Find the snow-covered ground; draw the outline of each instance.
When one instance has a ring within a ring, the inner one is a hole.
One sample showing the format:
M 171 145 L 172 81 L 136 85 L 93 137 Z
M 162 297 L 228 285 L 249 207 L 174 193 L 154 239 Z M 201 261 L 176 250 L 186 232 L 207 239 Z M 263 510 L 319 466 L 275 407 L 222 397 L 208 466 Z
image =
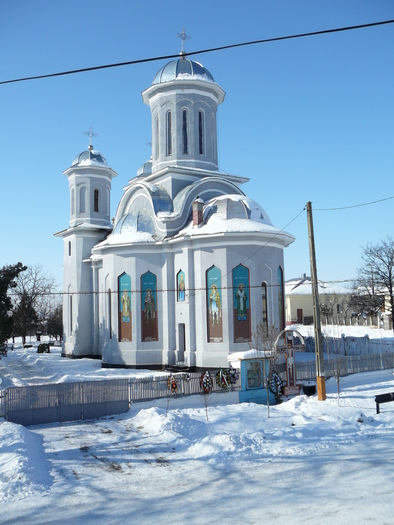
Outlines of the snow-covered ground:
M 95 421 L 83 421 L 44 425 L 26 428 L 0 419 L 0 523 L 57 524 L 112 524 L 189 523 L 274 524 L 305 523 L 340 524 L 360 523 L 393 524 L 394 507 L 392 492 L 394 481 L 394 403 L 381 404 L 381 413 L 376 415 L 374 395 L 394 391 L 394 372 L 389 370 L 349 376 L 341 379 L 339 400 L 335 379 L 327 380 L 327 401 L 318 401 L 316 397 L 299 396 L 272 407 L 250 404 L 220 404 L 220 397 L 211 400 L 207 415 L 200 396 L 171 401 L 167 412 L 166 402 L 133 405 L 128 413 Z M 0 376 L 4 386 L 34 382 L 59 381 L 147 375 L 149 371 L 102 370 L 98 361 L 61 359 L 58 349 L 43 355 L 18 348 L 0 361 Z

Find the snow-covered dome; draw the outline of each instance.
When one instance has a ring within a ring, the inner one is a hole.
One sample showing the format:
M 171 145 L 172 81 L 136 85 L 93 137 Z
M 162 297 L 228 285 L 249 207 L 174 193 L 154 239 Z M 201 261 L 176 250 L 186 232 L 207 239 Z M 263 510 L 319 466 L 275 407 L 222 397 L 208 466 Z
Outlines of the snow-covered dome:
M 93 165 L 105 167 L 109 167 L 107 162 L 105 158 L 101 155 L 99 151 L 93 149 L 93 147 L 89 148 L 89 149 L 79 154 L 72 162 L 72 166 L 89 166 Z
M 272 226 L 272 224 L 268 215 L 264 209 L 255 201 L 243 195 L 235 195 L 226 195 L 215 198 L 208 202 L 204 211 L 204 220 L 207 224 L 211 219 L 231 220 L 233 219 L 242 220 L 248 220 Z
M 159 84 L 175 80 L 176 79 L 196 79 L 214 82 L 214 79 L 211 73 L 201 64 L 195 61 L 192 61 L 182 56 L 180 59 L 174 60 L 168 63 L 158 71 L 153 80 L 152 84 Z

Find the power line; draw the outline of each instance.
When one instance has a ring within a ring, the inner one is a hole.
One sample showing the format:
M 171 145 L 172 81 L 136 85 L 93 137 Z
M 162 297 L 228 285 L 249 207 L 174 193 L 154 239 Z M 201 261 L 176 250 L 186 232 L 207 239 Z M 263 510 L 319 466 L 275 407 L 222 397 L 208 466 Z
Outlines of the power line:
M 365 203 L 341 207 L 331 208 L 314 208 L 314 211 L 335 211 L 349 209 L 366 206 L 382 202 L 389 200 L 394 199 L 394 195 L 390 197 Z
M 386 21 L 375 22 L 324 30 L 283 36 L 238 43 L 195 51 L 182 54 L 182 56 L 192 56 L 198 54 L 202 54 L 241 47 L 302 38 L 322 35 L 380 26 L 394 23 L 394 20 L 384 20 Z M 133 65 L 168 59 L 179 58 L 179 54 L 172 54 L 146 58 L 123 62 L 90 67 L 47 74 L 0 81 L 0 85 L 62 76 L 118 67 Z

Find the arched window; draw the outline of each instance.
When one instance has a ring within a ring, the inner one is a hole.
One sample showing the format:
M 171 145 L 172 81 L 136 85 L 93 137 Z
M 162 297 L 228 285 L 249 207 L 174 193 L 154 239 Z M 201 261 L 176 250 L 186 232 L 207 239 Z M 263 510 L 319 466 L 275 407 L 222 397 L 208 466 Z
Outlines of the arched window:
M 284 309 L 284 304 L 283 283 L 283 271 L 281 267 L 279 265 L 277 273 L 278 289 L 278 298 L 279 320 L 279 328 L 280 330 L 284 330 L 285 326 Z
M 189 140 L 188 136 L 189 132 L 188 127 L 189 126 L 188 119 L 188 110 L 183 108 L 182 113 L 182 145 L 183 143 L 182 153 L 186 155 L 187 154 L 189 153 Z
M 185 293 L 185 273 L 181 270 L 180 270 L 177 275 L 177 301 L 180 302 L 184 302 L 186 298 Z
M 86 187 L 81 187 L 80 190 L 79 209 L 80 213 L 85 213 L 86 211 Z
M 171 111 L 166 112 L 166 155 L 171 157 L 172 153 L 172 118 Z
M 68 253 L 70 257 L 71 255 L 71 241 L 69 241 L 68 246 Z
M 198 128 L 199 148 L 199 154 L 202 155 L 205 153 L 204 148 L 205 133 L 204 130 L 204 115 L 203 111 L 200 110 L 198 113 Z
M 95 189 L 94 192 L 94 212 L 99 212 L 99 205 L 100 193 L 98 189 Z

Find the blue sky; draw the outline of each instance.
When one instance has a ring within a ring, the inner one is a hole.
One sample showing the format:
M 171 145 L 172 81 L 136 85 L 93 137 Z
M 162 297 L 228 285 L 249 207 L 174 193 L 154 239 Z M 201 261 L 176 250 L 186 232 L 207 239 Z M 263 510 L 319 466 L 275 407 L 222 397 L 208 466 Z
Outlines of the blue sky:
M 264 207 L 276 227 L 284 228 L 297 239 L 285 252 L 286 279 L 310 272 L 306 211 L 300 214 L 307 201 L 312 201 L 318 275 L 321 280 L 341 280 L 354 278 L 361 263 L 362 247 L 391 236 L 394 199 L 367 206 L 335 211 L 317 211 L 322 208 L 346 207 L 394 196 L 391 182 L 394 174 L 394 65 L 393 58 L 394 24 L 385 26 L 232 49 L 193 56 L 207 68 L 227 94 L 218 114 L 220 168 L 226 172 L 251 178 L 242 189 Z M 84 134 L 91 125 L 98 135 L 93 142 L 119 176 L 113 180 L 111 211 L 113 217 L 124 187 L 150 155 L 151 124 L 149 108 L 142 103 L 141 92 L 151 84 L 155 74 L 167 60 L 54 78 L 0 85 L 1 223 L 0 266 L 20 261 L 28 265 L 39 264 L 61 284 L 62 278 L 63 244 L 53 234 L 69 226 L 69 185 L 62 172 L 70 166 L 75 156 L 87 148 L 89 139 Z M 0 81 L 164 55 L 180 53 L 182 43 L 176 35 L 184 28 L 191 39 L 186 41 L 186 52 L 248 41 L 394 19 L 394 2 L 390 0 L 246 0 L 242 2 L 214 1 L 64 0 L 1 0 L 0 5 Z

